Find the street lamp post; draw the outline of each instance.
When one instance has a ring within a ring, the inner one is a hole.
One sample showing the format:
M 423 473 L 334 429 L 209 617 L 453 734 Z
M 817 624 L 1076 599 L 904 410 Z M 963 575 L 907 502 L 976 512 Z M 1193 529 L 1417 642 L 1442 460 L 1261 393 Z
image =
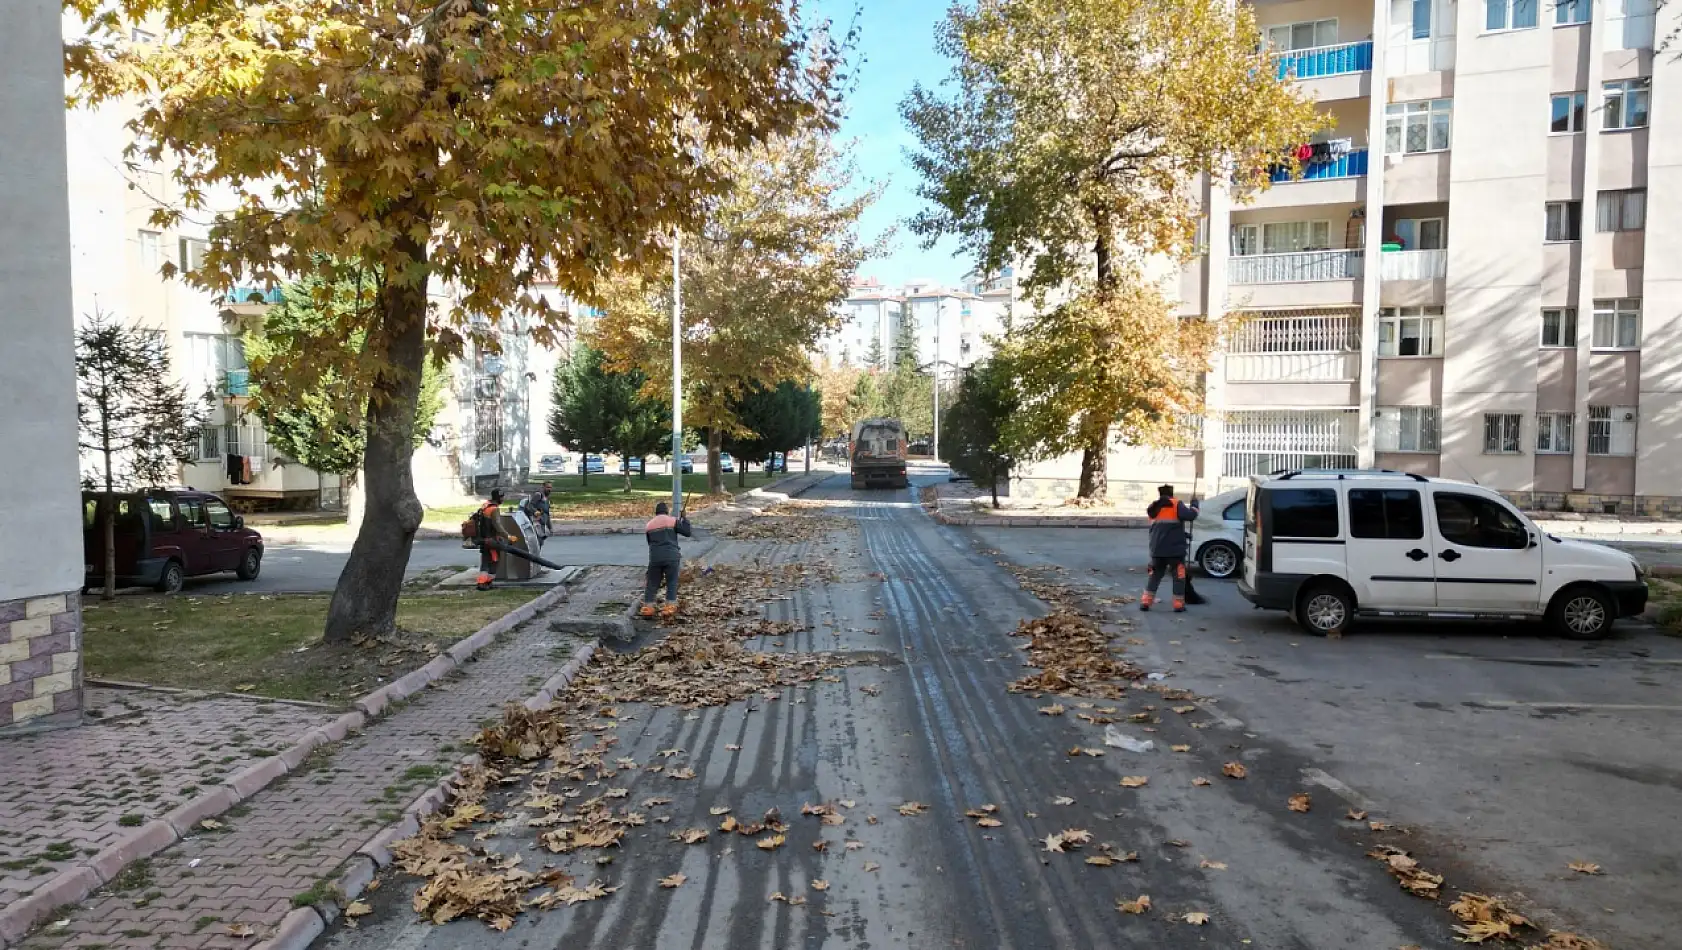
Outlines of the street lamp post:
M 672 257 L 673 275 L 672 332 L 672 515 L 678 518 L 682 513 L 683 482 L 682 461 L 683 444 L 682 429 L 682 373 L 681 350 L 682 307 L 681 303 L 680 232 L 674 229 Z
M 934 332 L 933 401 L 933 441 L 932 452 L 934 462 L 939 463 L 940 411 L 940 375 L 941 369 L 940 326 L 946 300 L 942 299 L 937 302 L 937 307 Z

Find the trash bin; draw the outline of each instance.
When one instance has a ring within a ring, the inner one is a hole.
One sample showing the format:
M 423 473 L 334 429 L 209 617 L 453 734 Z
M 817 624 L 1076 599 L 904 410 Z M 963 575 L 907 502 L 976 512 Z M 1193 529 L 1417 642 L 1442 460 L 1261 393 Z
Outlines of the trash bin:
M 516 508 L 501 512 L 499 524 L 507 535 L 508 546 L 536 555 L 541 555 L 541 542 L 536 527 L 522 509 Z M 505 556 L 498 559 L 497 580 L 515 581 L 528 580 L 545 572 L 546 568 L 520 556 Z

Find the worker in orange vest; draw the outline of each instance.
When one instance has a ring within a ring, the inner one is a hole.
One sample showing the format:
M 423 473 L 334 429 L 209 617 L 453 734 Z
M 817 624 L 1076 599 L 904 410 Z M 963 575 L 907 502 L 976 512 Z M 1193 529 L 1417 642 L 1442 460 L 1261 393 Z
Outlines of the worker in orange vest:
M 481 563 L 476 585 L 478 590 L 491 590 L 501 553 L 500 545 L 506 541 L 507 535 L 500 523 L 500 508 L 503 497 L 501 489 L 493 489 L 488 500 L 473 516 L 481 553 Z
M 1188 535 L 1185 525 L 1198 517 L 1198 509 L 1177 500 L 1172 485 L 1159 486 L 1159 498 L 1148 506 L 1146 515 L 1150 518 L 1149 539 L 1150 562 L 1145 592 L 1140 599 L 1140 609 L 1147 612 L 1155 602 L 1157 590 L 1164 576 L 1172 571 L 1173 611 L 1184 611 L 1187 579 L 1186 559 L 1188 552 Z
M 677 615 L 681 554 L 679 536 L 692 537 L 691 523 L 681 511 L 674 518 L 665 502 L 656 504 L 654 517 L 645 525 L 645 536 L 649 551 L 649 564 L 647 569 L 645 590 L 639 609 L 640 616 L 650 619 L 656 615 L 655 599 L 663 583 L 667 601 L 658 613 L 669 620 Z

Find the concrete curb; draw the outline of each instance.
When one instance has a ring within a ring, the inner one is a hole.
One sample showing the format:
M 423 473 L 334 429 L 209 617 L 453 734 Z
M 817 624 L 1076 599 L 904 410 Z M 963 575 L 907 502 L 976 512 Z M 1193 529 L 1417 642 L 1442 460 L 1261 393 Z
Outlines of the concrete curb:
M 0 908 L 0 948 L 12 947 L 59 906 L 79 903 L 136 861 L 158 853 L 194 832 L 199 822 L 220 814 L 251 798 L 295 768 L 318 747 L 356 733 L 396 701 L 418 693 L 465 662 L 499 636 L 567 598 L 568 586 L 560 585 L 486 625 L 425 666 L 355 701 L 356 711 L 349 712 L 325 726 L 306 731 L 294 745 L 227 777 L 220 785 L 122 837 L 91 858 L 55 875 L 25 898 Z M 277 950 L 305 947 L 326 928 L 321 916 L 303 907 L 288 914 L 272 942 L 262 945 Z M 312 933 L 299 911 L 307 912 L 315 927 Z
M 930 516 L 937 522 L 944 525 L 979 527 L 1040 527 L 1138 529 L 1149 528 L 1149 519 L 1132 516 L 1028 516 L 1016 517 L 967 512 L 953 513 L 938 509 Z
M 462 759 L 453 773 L 417 797 L 406 809 L 401 821 L 380 831 L 360 847 L 341 868 L 335 883 L 333 898 L 289 913 L 273 936 L 254 945 L 250 950 L 306 950 L 347 907 L 364 893 L 379 871 L 392 863 L 390 845 L 418 833 L 422 819 L 441 810 L 448 802 L 465 770 L 479 765 L 483 761 L 478 754 L 471 754 Z M 593 656 L 598 644 L 592 641 L 580 645 L 559 672 L 547 680 L 539 691 L 524 702 L 528 709 L 541 709 L 567 688 Z

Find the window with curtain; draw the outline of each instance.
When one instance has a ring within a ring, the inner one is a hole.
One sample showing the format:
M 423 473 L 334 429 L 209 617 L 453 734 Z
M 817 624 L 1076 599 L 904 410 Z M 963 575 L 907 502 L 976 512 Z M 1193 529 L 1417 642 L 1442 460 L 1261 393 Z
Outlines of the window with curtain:
M 1536 450 L 1537 454 L 1570 454 L 1572 450 L 1573 424 L 1573 415 L 1569 413 L 1539 413 L 1537 419 L 1537 435 Z
M 1538 0 L 1485 0 L 1485 31 L 1497 31 L 1533 28 L 1538 25 Z
M 1581 226 L 1581 201 L 1560 201 L 1545 203 L 1545 242 L 1568 242 L 1580 240 Z
M 1647 127 L 1649 119 L 1651 81 L 1650 77 L 1604 83 L 1603 88 L 1603 130 L 1619 130 Z
M 1379 327 L 1379 356 L 1442 356 L 1443 308 L 1432 306 L 1415 307 L 1391 307 L 1380 309 Z
M 1393 103 L 1386 106 L 1385 149 L 1387 154 L 1410 154 L 1446 150 L 1450 147 L 1452 107 L 1451 98 L 1425 101 Z
M 1588 411 L 1588 432 L 1587 451 L 1589 455 L 1604 456 L 1630 456 L 1635 454 L 1636 447 L 1637 411 L 1635 406 L 1598 406 L 1590 405 Z
M 1602 191 L 1597 194 L 1597 210 L 1596 231 L 1602 233 L 1639 230 L 1645 228 L 1646 189 L 1627 189 L 1629 190 Z
M 1542 310 L 1541 346 L 1552 348 L 1571 348 L 1577 346 L 1577 333 L 1576 312 L 1575 308 L 1550 308 Z
M 1375 444 L 1378 451 L 1397 452 L 1421 452 L 1434 453 L 1440 451 L 1439 409 L 1435 407 L 1379 407 L 1375 417 Z
M 1334 45 L 1338 43 L 1338 21 L 1335 17 L 1282 24 L 1267 27 L 1264 34 L 1268 46 L 1278 52 L 1301 50 Z
M 1551 117 L 1550 132 L 1554 134 L 1569 134 L 1582 132 L 1586 127 L 1586 92 L 1579 91 L 1552 95 L 1551 103 Z
M 1522 450 L 1522 413 L 1496 412 L 1484 414 L 1484 439 L 1483 450 L 1484 454 L 1520 454 Z
M 1589 22 L 1592 8 L 1592 0 L 1555 0 L 1554 4 L 1555 20 L 1555 25 L 1569 25 L 1580 24 Z
M 1634 349 L 1640 347 L 1641 333 L 1641 300 L 1632 298 L 1596 300 L 1591 346 L 1596 349 Z

